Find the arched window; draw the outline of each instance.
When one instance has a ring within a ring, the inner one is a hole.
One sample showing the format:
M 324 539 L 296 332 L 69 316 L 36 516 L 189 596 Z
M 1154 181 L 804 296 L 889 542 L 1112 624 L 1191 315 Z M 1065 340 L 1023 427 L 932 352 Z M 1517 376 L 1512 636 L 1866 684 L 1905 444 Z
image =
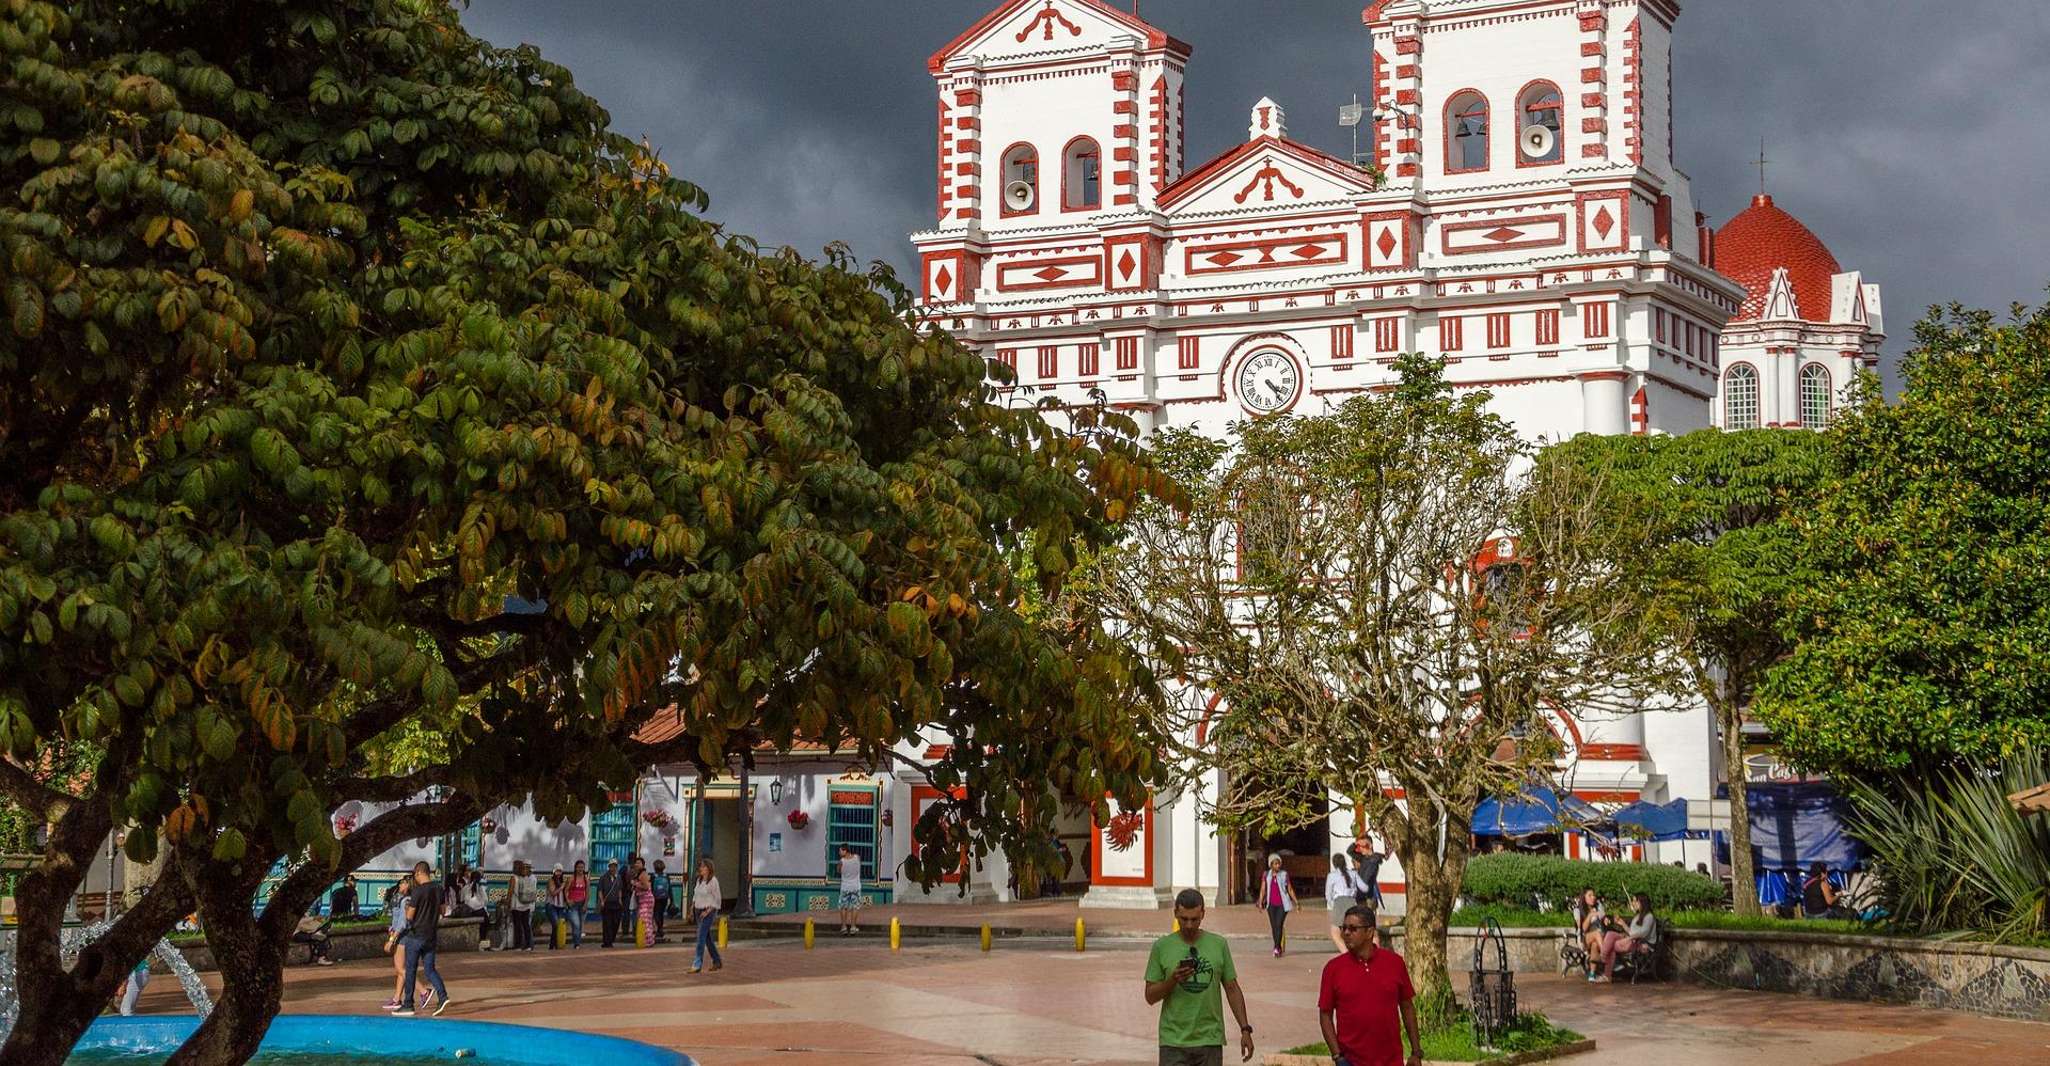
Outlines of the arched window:
M 1096 141 L 1086 137 L 1079 137 L 1069 143 L 1063 153 L 1063 210 L 1099 209 L 1101 205 L 1101 153 Z
M 1725 375 L 1723 385 L 1724 430 L 1758 429 L 1760 420 L 1759 403 L 1759 385 L 1757 373 L 1750 365 L 1740 363 L 1732 366 Z
M 1807 428 L 1820 429 L 1827 428 L 1832 414 L 1832 389 L 1828 369 L 1819 364 L 1807 364 L 1801 371 L 1799 381 L 1799 394 L 1802 425 Z
M 1518 97 L 1518 165 L 1529 166 L 1555 164 L 1564 160 L 1563 98 L 1560 89 L 1548 82 L 1535 82 L 1525 88 Z M 1532 155 L 1523 133 L 1532 127 L 1543 127 L 1551 132 L 1549 151 Z
M 1007 149 L 1002 158 L 1002 187 L 998 190 L 1002 216 L 1022 215 L 1036 212 L 1038 208 L 1039 162 L 1036 149 L 1029 144 L 1019 143 Z M 1010 189 L 1020 183 L 1030 187 L 1031 194 L 1021 205 L 1014 205 Z
M 1489 168 L 1489 108 L 1486 98 L 1479 93 L 1468 90 L 1454 95 L 1447 106 L 1446 171 L 1450 173 L 1481 171 Z

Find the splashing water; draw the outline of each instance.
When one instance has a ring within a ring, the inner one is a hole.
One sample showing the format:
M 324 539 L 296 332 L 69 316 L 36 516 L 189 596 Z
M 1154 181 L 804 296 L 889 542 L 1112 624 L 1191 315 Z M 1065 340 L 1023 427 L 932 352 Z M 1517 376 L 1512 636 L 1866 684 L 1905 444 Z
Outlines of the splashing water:
M 212 998 L 203 980 L 192 968 L 181 953 L 166 940 L 160 939 L 151 952 L 151 958 L 163 964 L 176 978 L 198 1015 L 203 1018 L 209 1014 L 213 1006 Z M 0 946 L 0 1041 L 4 1041 L 18 1019 L 19 1005 L 13 944 L 11 940 L 4 946 Z M 65 929 L 61 932 L 60 948 L 62 964 L 67 970 L 73 966 L 81 948 L 111 928 L 111 921 L 101 920 L 85 926 Z

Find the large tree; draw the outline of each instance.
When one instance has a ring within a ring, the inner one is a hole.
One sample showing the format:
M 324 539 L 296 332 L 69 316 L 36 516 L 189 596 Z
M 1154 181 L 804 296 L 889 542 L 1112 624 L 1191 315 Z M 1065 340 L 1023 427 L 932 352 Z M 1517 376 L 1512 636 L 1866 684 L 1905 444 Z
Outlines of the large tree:
M 1082 434 L 992 402 L 982 361 L 946 336 L 914 328 L 909 295 L 884 269 L 858 274 L 836 248 L 824 264 L 760 250 L 703 219 L 704 195 L 609 127 L 607 113 L 532 49 L 497 50 L 467 35 L 445 0 L 287 0 L 12 3 L 0 34 L 0 249 L 7 254 L 0 373 L 0 793 L 51 829 L 41 868 L 21 881 L 16 955 L 23 1014 L 0 1058 L 27 1066 L 60 1062 L 132 965 L 178 918 L 196 909 L 228 977 L 226 998 L 174 1062 L 232 1062 L 248 1056 L 280 1001 L 279 969 L 294 921 L 336 875 L 400 840 L 457 828 L 495 804 L 529 795 L 542 815 L 567 816 L 658 760 L 717 767 L 802 737 L 849 744 L 880 762 L 896 742 L 936 728 L 959 740 L 937 774 L 965 781 L 966 798 L 926 825 L 1010 849 L 1045 848 L 1056 769 L 1072 795 L 1137 797 L 1151 782 L 1154 744 L 1126 708 L 1155 696 L 1147 669 L 1088 616 L 1055 628 L 1020 614 L 1019 546 L 1091 544 L 1158 479 L 1138 454 L 1129 420 L 1081 410 Z M 162 859 L 161 876 L 68 970 L 59 962 L 58 923 L 94 852 L 123 828 L 132 859 Z M 395 809 L 337 840 L 328 815 L 347 800 L 396 800 L 433 787 L 436 799 Z M 394 771 L 393 738 L 425 728 L 444 738 L 446 760 Z M 97 754 L 89 777 L 48 782 L 35 773 L 50 752 L 80 745 Z M 1065 550 L 1038 549 L 1032 581 L 1056 592 L 1071 567 Z M 681 717 L 673 738 L 650 746 L 632 738 L 655 713 Z M 255 888 L 280 858 L 288 872 L 262 911 L 249 910 Z
M 1611 542 L 1622 551 L 1616 567 L 1645 585 L 1641 594 L 1651 606 L 1644 623 L 1667 627 L 1661 636 L 1683 664 L 1696 694 L 1708 705 L 1718 729 L 1730 805 L 1734 908 L 1740 913 L 1758 913 L 1746 798 L 1742 728 L 1747 707 L 1768 670 L 1788 655 L 1793 644 L 1785 633 L 1790 600 L 1816 583 L 1812 559 L 1801 550 L 1797 524 L 1822 484 L 1822 435 L 1769 429 L 1730 433 L 1706 430 L 1675 437 L 1583 436 L 1545 450 L 1539 462 L 1571 464 L 1605 488 L 1607 508 L 1642 540 Z
M 2050 742 L 2050 664 L 2041 651 L 2050 641 L 2050 589 L 2040 577 L 2050 566 L 2050 308 L 2015 310 L 2012 322 L 1954 306 L 1917 324 L 1915 346 L 1902 362 L 1904 385 L 1895 403 L 1868 402 L 1846 413 L 1830 433 L 1827 484 L 1804 530 L 1802 549 L 1819 575 L 1796 602 L 1792 633 L 1799 645 L 1761 687 L 1757 710 L 1799 764 L 1819 770 L 1863 774 L 1912 773 L 1921 778 L 1951 764 L 1987 765 Z
M 1277 829 L 1321 820 L 1327 796 L 1353 797 L 1399 857 L 1406 881 L 1407 943 L 1422 997 L 1439 1012 L 1450 1004 L 1445 937 L 1469 852 L 1471 815 L 1482 797 L 1515 789 L 1558 768 L 1557 713 L 1593 720 L 1639 711 L 1671 688 L 1666 662 L 1640 625 L 1636 589 L 1609 565 L 1618 531 L 1603 511 L 1592 479 L 1565 465 L 1530 476 L 1530 450 L 1477 392 L 1455 397 L 1442 381 L 1442 364 L 1413 355 L 1399 361 L 1400 382 L 1387 394 L 1353 397 L 1325 416 L 1263 418 L 1240 424 L 1229 444 L 1186 432 L 1164 433 L 1155 444 L 1162 467 L 1183 484 L 1188 507 L 1143 506 L 1101 562 L 1109 574 L 1090 583 L 1100 601 L 1185 687 L 1161 731 L 1182 739 L 1177 753 L 1186 772 L 1223 771 L 1215 815 L 1221 827 Z

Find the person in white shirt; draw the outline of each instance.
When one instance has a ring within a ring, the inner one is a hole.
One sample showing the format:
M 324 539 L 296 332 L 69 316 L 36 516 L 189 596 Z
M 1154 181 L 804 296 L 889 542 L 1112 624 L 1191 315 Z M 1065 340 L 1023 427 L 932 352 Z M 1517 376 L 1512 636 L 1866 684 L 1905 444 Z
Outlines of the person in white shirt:
M 507 906 L 511 920 L 512 950 L 533 951 L 532 915 L 539 898 L 539 890 L 530 865 L 523 860 L 515 861 L 507 892 Z
M 699 858 L 697 866 L 697 875 L 692 884 L 691 902 L 692 916 L 697 925 L 696 947 L 693 967 L 689 972 L 694 974 L 703 971 L 706 953 L 710 953 L 712 970 L 716 971 L 722 968 L 723 962 L 715 937 L 716 924 L 723 902 L 722 892 L 710 858 Z
M 839 850 L 840 875 L 839 894 L 840 933 L 844 936 L 859 934 L 859 927 L 854 924 L 858 911 L 863 907 L 862 886 L 862 860 L 850 845 L 843 843 Z
M 1331 858 L 1332 870 L 1327 876 L 1325 891 L 1331 938 L 1341 954 L 1351 949 L 1343 943 L 1341 931 L 1347 911 L 1361 901 L 1366 892 L 1357 875 L 1350 867 L 1344 853 L 1336 853 Z

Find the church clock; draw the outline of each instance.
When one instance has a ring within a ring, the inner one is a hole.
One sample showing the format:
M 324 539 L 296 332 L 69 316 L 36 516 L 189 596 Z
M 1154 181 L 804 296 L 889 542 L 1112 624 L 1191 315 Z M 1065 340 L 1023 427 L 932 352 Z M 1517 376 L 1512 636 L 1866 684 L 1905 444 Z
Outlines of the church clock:
M 1236 377 L 1237 389 L 1242 403 L 1257 414 L 1271 414 L 1288 408 L 1297 400 L 1301 387 L 1301 377 L 1293 360 L 1278 351 L 1264 350 L 1253 354 L 1241 363 Z

